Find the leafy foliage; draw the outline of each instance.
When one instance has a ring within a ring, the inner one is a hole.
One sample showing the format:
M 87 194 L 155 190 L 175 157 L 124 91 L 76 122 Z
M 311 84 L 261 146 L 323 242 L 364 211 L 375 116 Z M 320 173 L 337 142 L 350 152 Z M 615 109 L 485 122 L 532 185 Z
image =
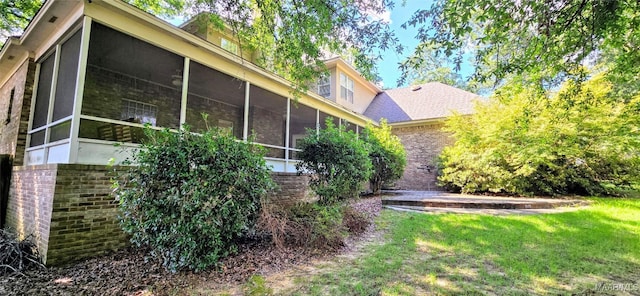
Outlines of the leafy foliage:
M 615 194 L 616 190 L 631 186 L 640 180 L 640 124 L 639 111 L 640 95 L 629 102 L 610 96 L 611 86 L 601 74 L 584 83 L 568 82 L 556 93 L 551 96 L 523 86 L 518 82 L 509 85 L 496 94 L 491 104 L 478 106 L 476 114 L 470 117 L 456 116 L 447 121 L 447 129 L 455 135 L 456 143 L 442 152 L 441 159 L 443 174 L 439 180 L 447 187 L 468 192 L 503 192 L 519 194 L 538 194 L 551 195 L 571 193 L 582 194 Z
M 187 8 L 187 0 L 121 0 L 148 12 L 152 14 L 157 16 L 172 17 L 180 15 L 181 11 Z
M 289 219 L 295 221 L 304 229 L 308 229 L 309 236 L 306 242 L 308 246 L 319 249 L 336 249 L 344 245 L 344 239 L 347 235 L 346 229 L 343 225 L 343 210 L 344 206 L 341 202 L 328 205 L 324 205 L 317 203 L 301 203 L 289 209 L 290 213 Z
M 379 194 L 384 184 L 392 183 L 402 177 L 406 163 L 406 153 L 402 144 L 399 138 L 391 133 L 391 128 L 387 123 L 386 119 L 382 119 L 379 128 L 369 124 L 364 131 L 363 138 L 369 145 L 369 155 L 373 168 L 372 174 L 369 180 L 371 188 L 374 194 Z
M 248 280 L 243 287 L 243 294 L 249 296 L 265 296 L 274 294 L 273 289 L 268 287 L 267 283 L 264 277 L 259 275 L 252 275 Z
M 131 235 L 132 242 L 139 246 L 150 246 L 153 255 L 161 259 L 166 267 L 173 271 L 185 268 L 196 270 L 202 270 L 217 263 L 219 259 L 235 251 L 235 241 L 253 226 L 260 206 L 260 198 L 266 194 L 273 184 L 264 159 L 264 149 L 253 144 L 236 141 L 234 137 L 220 130 L 210 130 L 201 135 L 192 134 L 186 129 L 176 133 L 166 130 L 155 132 L 146 128 L 146 134 L 150 138 L 132 158 L 134 164 L 126 175 L 127 183 L 115 183 L 115 193 L 120 202 L 121 224 L 125 232 Z
M 42 0 L 7 0 L 0 2 L 0 46 L 2 46 L 3 42 L 9 37 L 13 35 L 19 35 L 20 30 L 24 29 L 31 19 L 39 9 L 43 2 Z
M 305 1 L 275 0 L 242 1 L 234 0 L 212 1 L 208 0 L 195 0 L 190 3 L 188 11 L 195 13 L 205 12 L 210 14 L 211 18 L 203 18 L 209 23 L 221 27 L 224 23 L 233 31 L 241 48 L 257 49 L 260 65 L 294 82 L 297 90 L 304 90 L 319 77 L 319 73 L 325 68 L 323 61 L 338 55 L 352 56 L 356 67 L 369 79 L 375 79 L 374 63 L 379 57 L 378 49 L 386 49 L 395 45 L 397 39 L 389 28 L 388 22 L 379 16 L 393 6 L 390 0 L 354 0 L 336 1 L 314 0 Z
M 418 38 L 424 43 L 416 48 L 416 55 L 420 56 L 424 48 L 437 48 L 437 53 L 452 56 L 459 65 L 466 53 L 475 54 L 476 72 L 480 79 L 494 78 L 499 80 L 511 74 L 521 74 L 544 73 L 544 77 L 554 77 L 559 73 L 569 73 L 580 66 L 588 58 L 600 58 L 601 51 L 615 51 L 615 67 L 623 71 L 631 71 L 638 73 L 640 45 L 640 5 L 639 1 L 613 0 L 570 0 L 560 1 L 528 0 L 501 3 L 494 0 L 438 0 L 428 9 L 418 9 L 404 27 L 413 26 L 418 28 Z
M 326 128 L 319 131 L 308 129 L 306 137 L 302 139 L 299 147 L 302 151 L 297 154 L 301 161 L 295 166 L 299 172 L 307 172 L 311 174 L 310 186 L 320 198 L 320 203 L 327 204 L 355 196 L 360 192 L 363 182 L 367 181 L 371 174 L 372 166 L 368 154 L 367 144 L 358 138 L 354 131 L 346 131 L 344 126 L 336 127 L 330 117 L 326 119 Z

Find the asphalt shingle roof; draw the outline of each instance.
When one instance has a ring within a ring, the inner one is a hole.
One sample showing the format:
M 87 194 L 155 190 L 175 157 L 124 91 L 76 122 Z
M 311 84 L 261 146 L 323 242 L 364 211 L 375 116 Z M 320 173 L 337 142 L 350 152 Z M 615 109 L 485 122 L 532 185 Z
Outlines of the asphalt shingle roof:
M 448 85 L 437 82 L 429 82 L 421 85 L 387 90 L 377 95 L 366 110 L 364 115 L 376 121 L 384 117 L 390 122 L 397 122 L 413 120 L 420 120 L 447 117 L 454 111 L 460 114 L 470 114 L 474 112 L 474 101 L 483 100 L 480 96 Z

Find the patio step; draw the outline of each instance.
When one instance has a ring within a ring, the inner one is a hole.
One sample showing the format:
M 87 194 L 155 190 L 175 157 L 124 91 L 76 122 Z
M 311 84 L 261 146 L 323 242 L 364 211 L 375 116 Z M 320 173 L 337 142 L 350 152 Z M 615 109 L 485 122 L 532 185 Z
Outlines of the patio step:
M 397 195 L 392 197 L 382 198 L 382 206 L 401 206 L 431 208 L 451 208 L 474 209 L 507 209 L 514 210 L 537 209 L 552 209 L 560 207 L 572 207 L 588 205 L 588 202 L 581 200 L 575 200 L 523 198 L 480 197 L 448 194 L 444 196 L 427 195 L 423 196 L 417 195 Z

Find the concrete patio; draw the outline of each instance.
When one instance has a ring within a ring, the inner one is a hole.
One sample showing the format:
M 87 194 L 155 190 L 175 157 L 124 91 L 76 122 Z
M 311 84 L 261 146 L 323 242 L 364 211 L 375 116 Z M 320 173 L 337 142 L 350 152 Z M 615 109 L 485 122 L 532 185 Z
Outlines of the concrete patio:
M 440 191 L 411 191 L 396 190 L 392 191 L 383 191 L 382 198 L 382 203 L 383 207 L 396 210 L 435 213 L 459 213 L 500 215 L 513 214 L 536 214 L 564 212 L 577 210 L 589 205 L 589 201 L 578 199 L 574 199 L 558 198 L 554 199 L 546 198 L 528 198 L 512 197 L 484 196 L 448 193 Z

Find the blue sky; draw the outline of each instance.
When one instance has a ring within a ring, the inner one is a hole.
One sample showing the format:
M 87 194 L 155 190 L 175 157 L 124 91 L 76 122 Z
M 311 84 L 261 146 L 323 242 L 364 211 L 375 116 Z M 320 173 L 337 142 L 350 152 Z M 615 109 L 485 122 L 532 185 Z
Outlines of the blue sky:
M 390 27 L 395 33 L 404 48 L 404 52 L 399 54 L 392 50 L 388 50 L 383 53 L 382 61 L 378 63 L 378 73 L 381 78 L 385 88 L 395 88 L 401 72 L 398 68 L 398 64 L 413 53 L 413 51 L 419 42 L 416 38 L 417 29 L 413 27 L 401 28 L 402 24 L 409 20 L 413 14 L 418 9 L 426 9 L 432 6 L 433 0 L 405 0 L 405 5 L 402 5 L 402 0 L 397 0 L 395 7 L 391 10 L 390 17 L 391 22 Z M 473 71 L 472 65 L 463 62 L 460 73 L 464 77 L 468 77 Z
M 417 29 L 409 26 L 406 30 L 400 27 L 407 21 L 417 9 L 431 7 L 432 0 L 407 0 L 404 6 L 399 1 L 395 6 L 390 15 L 391 22 L 390 27 L 395 33 L 404 48 L 404 52 L 399 54 L 392 50 L 388 50 L 383 53 L 382 61 L 378 63 L 378 72 L 385 88 L 394 88 L 400 75 L 400 71 L 397 64 L 410 55 L 418 44 L 418 41 L 415 37 Z

